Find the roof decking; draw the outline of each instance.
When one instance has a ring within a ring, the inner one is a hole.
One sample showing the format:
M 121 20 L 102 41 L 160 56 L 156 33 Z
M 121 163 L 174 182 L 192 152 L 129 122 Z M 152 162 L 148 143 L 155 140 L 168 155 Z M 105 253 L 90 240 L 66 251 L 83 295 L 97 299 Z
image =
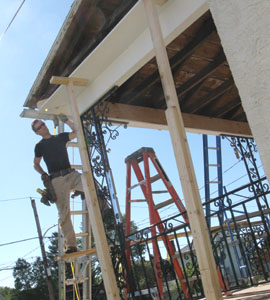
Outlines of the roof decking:
M 231 72 L 221 45 L 210 11 L 207 11 L 175 38 L 167 44 L 167 50 L 179 100 L 181 111 L 189 117 L 191 122 L 199 117 L 207 118 L 208 122 L 220 120 L 226 123 L 233 121 L 232 126 L 239 127 L 239 134 L 250 135 L 250 131 L 237 88 L 234 83 Z M 62 36 L 56 41 L 35 82 L 24 105 L 30 108 L 35 108 L 39 100 L 49 98 L 56 90 L 57 86 L 48 84 L 51 76 L 70 76 L 78 67 L 100 44 L 115 27 L 128 13 L 138 1 L 124 0 L 92 0 L 83 0 L 74 2 L 71 12 L 61 30 Z M 134 109 L 134 116 L 139 108 L 147 113 L 148 109 L 153 113 L 153 108 L 159 114 L 166 109 L 165 101 L 155 58 L 151 58 L 120 85 L 115 88 L 113 93 L 107 100 L 118 105 L 123 104 L 126 112 Z M 114 114 L 115 118 L 126 119 L 120 114 Z M 231 132 L 237 134 L 237 128 Z M 165 123 L 161 119 L 160 124 Z M 194 128 L 201 126 L 197 124 Z M 245 129 L 241 129 L 242 124 Z

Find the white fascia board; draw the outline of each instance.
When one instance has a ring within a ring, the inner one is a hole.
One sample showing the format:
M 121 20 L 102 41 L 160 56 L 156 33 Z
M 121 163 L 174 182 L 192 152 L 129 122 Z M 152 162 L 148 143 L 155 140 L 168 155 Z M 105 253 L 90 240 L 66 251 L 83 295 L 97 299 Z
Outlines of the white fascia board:
M 145 14 L 144 6 L 141 0 L 119 23 L 98 46 L 77 68 L 69 77 L 76 77 L 87 78 L 91 83 L 85 87 L 74 87 L 75 96 L 76 96 L 79 108 L 79 112 L 82 113 L 94 104 L 108 91 L 114 86 L 120 86 L 154 56 L 152 43 Z M 209 9 L 208 5 L 206 0 L 170 0 L 162 6 L 156 6 L 166 46 Z M 68 103 L 68 96 L 65 86 L 60 86 L 48 100 L 40 106 L 39 112 L 53 113 L 57 114 L 61 112 L 66 114 L 71 115 Z

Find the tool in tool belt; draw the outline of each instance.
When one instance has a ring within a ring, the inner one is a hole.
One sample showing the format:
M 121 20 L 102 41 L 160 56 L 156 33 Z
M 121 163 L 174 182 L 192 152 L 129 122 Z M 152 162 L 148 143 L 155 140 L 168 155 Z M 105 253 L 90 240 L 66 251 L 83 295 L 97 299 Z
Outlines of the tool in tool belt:
M 41 200 L 40 199 L 41 203 L 42 203 L 47 206 L 50 206 L 51 205 L 50 201 L 52 200 L 50 200 L 51 196 L 50 198 L 50 193 L 46 190 L 48 189 L 43 189 L 43 190 L 39 188 L 36 191 L 42 195 Z
M 43 173 L 41 176 L 41 178 L 43 182 L 45 188 L 47 192 L 47 196 L 49 200 L 51 203 L 55 203 L 57 199 L 53 186 L 51 182 L 51 178 L 50 177 L 47 173 Z

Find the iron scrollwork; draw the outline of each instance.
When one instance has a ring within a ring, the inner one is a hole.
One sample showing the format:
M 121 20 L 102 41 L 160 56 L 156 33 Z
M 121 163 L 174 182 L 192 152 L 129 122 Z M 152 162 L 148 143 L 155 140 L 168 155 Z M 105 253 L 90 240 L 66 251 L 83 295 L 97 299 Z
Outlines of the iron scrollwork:
M 226 137 L 227 140 L 229 140 L 230 144 L 234 150 L 236 157 L 244 162 L 246 168 L 250 183 L 249 191 L 254 193 L 254 195 L 262 200 L 262 204 L 258 201 L 259 206 L 270 208 L 269 207 L 266 197 L 264 195 L 269 189 L 269 184 L 267 183 L 262 184 L 260 180 L 261 176 L 257 164 L 257 160 L 254 154 L 258 152 L 256 143 L 255 143 L 254 139 L 250 138 L 230 137 Z
M 127 267 L 125 258 L 124 245 L 125 241 L 120 216 L 119 206 L 117 200 L 115 188 L 113 184 L 112 174 L 109 163 L 108 156 L 109 149 L 108 144 L 111 140 L 115 140 L 119 135 L 118 127 L 122 126 L 127 127 L 127 123 L 119 123 L 115 126 L 108 118 L 108 104 L 106 101 L 102 101 L 83 114 L 81 118 L 82 125 L 84 132 L 86 144 L 93 175 L 100 208 L 108 241 L 112 245 L 111 250 L 111 254 L 113 265 L 120 291 L 124 289 L 126 281 L 131 282 L 130 275 L 124 271 Z

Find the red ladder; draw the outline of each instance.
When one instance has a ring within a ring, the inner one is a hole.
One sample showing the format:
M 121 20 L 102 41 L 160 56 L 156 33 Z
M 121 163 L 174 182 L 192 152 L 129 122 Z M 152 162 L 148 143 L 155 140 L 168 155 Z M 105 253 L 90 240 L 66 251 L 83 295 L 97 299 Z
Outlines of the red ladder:
M 162 234 L 165 230 L 159 214 L 158 209 L 174 203 L 182 215 L 185 222 L 189 223 L 185 207 L 181 201 L 169 179 L 157 158 L 153 149 L 149 148 L 143 147 L 127 157 L 125 160 L 127 170 L 126 185 L 126 235 L 131 235 L 131 203 L 145 201 L 148 205 L 150 224 L 153 228 L 151 231 L 152 239 L 154 261 L 155 275 L 158 287 L 160 300 L 164 300 L 164 294 L 163 292 L 161 271 L 159 267 L 160 263 L 158 245 L 156 237 L 156 227 Z M 178 260 L 175 255 L 175 251 L 173 245 L 167 236 L 162 235 L 162 239 L 167 251 L 170 255 L 176 273 L 181 285 L 186 298 L 190 298 L 187 284 L 182 270 Z M 171 199 L 155 205 L 152 194 L 165 192 L 170 194 Z M 140 186 L 146 200 L 131 200 L 131 189 Z M 152 191 L 152 183 L 161 179 L 166 188 L 166 191 Z M 127 239 L 127 248 L 126 253 L 129 270 L 131 270 L 131 266 L 130 259 L 131 255 L 130 250 L 130 241 Z M 131 169 L 132 167 L 138 181 L 139 182 L 131 187 Z M 150 177 L 149 159 L 158 173 L 154 176 Z M 144 167 L 144 177 L 139 165 L 140 162 L 143 162 Z M 129 288 L 127 288 L 126 296 L 127 295 L 129 294 Z M 154 226 L 152 225 L 159 223 L 159 226 Z

